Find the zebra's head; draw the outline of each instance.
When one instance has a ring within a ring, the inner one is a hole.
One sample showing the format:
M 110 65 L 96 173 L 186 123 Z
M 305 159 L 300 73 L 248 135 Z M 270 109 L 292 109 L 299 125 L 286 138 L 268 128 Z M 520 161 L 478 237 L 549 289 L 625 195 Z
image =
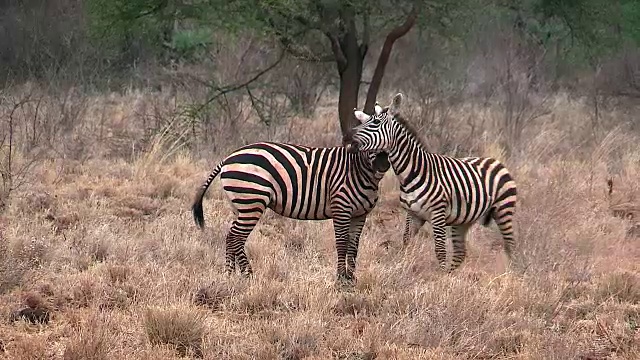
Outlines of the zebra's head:
M 390 105 L 384 108 L 376 104 L 375 109 L 375 114 L 368 115 L 361 111 L 354 109 L 354 114 L 361 124 L 355 128 L 352 137 L 352 141 L 348 146 L 348 151 L 353 153 L 359 151 L 368 152 L 372 151 L 377 152 L 383 151 L 387 152 L 393 147 L 395 139 L 393 123 L 395 115 L 399 115 L 402 102 L 403 95 L 399 93 L 394 96 Z

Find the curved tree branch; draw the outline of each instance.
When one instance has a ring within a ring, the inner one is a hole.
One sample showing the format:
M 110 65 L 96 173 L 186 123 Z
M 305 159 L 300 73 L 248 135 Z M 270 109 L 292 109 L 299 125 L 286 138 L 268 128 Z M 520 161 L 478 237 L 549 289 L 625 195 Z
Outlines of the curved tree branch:
M 325 32 L 325 34 L 329 39 L 331 43 L 331 47 L 340 72 L 347 67 L 347 59 L 341 47 L 340 42 L 337 35 L 329 31 Z
M 388 62 L 395 41 L 405 35 L 415 24 L 417 16 L 417 7 L 414 5 L 411 11 L 403 24 L 395 28 L 387 35 L 376 66 L 367 95 L 364 112 L 369 114 L 373 113 L 374 107 L 376 100 L 377 94 L 383 78 L 386 66 Z

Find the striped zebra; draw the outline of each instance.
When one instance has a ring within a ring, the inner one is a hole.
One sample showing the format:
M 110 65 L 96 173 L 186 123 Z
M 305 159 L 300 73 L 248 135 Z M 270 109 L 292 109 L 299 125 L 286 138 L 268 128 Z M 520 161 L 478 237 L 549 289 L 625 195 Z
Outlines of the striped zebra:
M 514 243 L 513 218 L 515 211 L 517 191 L 515 182 L 506 167 L 496 159 L 475 157 L 455 158 L 428 152 L 427 148 L 416 132 L 399 113 L 402 102 L 402 94 L 397 94 L 389 106 L 377 110 L 373 117 L 354 109 L 354 114 L 361 124 L 354 129 L 353 140 L 347 147 L 349 152 L 385 151 L 400 184 L 400 203 L 408 211 L 403 237 L 404 244 L 415 235 L 427 220 L 431 223 L 435 244 L 435 253 L 441 269 L 450 272 L 458 268 L 466 257 L 465 237 L 470 227 L 478 220 L 487 227 L 493 218 L 502 235 L 504 250 L 510 263 L 513 259 Z M 451 267 L 447 270 L 446 261 L 446 227 L 450 227 L 453 249 Z
M 346 147 L 316 148 L 282 143 L 260 142 L 241 147 L 221 161 L 213 170 L 196 194 L 192 209 L 195 224 L 204 229 L 204 219 L 202 202 L 206 191 L 216 176 L 220 175 L 222 187 L 231 202 L 236 218 L 226 236 L 225 269 L 227 273 L 235 272 L 237 263 L 242 274 L 250 275 L 252 270 L 245 252 L 245 241 L 267 208 L 285 217 L 303 220 L 333 220 L 337 257 L 337 276 L 340 281 L 355 281 L 354 273 L 360 236 L 367 216 L 377 203 L 379 182 L 390 167 L 386 153 L 355 154 L 347 152 Z

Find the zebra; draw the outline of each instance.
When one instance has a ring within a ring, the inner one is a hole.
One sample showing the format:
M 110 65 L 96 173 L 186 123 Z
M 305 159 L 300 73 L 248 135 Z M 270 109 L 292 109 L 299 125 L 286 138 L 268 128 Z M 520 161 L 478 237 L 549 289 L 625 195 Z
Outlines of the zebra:
M 349 153 L 344 146 L 324 148 L 309 147 L 286 143 L 258 142 L 241 147 L 230 154 L 216 166 L 196 193 L 192 208 L 195 223 L 200 229 L 204 229 L 203 198 L 208 188 L 216 177 L 220 175 L 222 187 L 231 203 L 236 216 L 226 236 L 225 245 L 225 271 L 229 274 L 235 272 L 237 263 L 242 274 L 248 276 L 253 273 L 245 252 L 245 242 L 267 208 L 285 217 L 302 220 L 333 220 L 337 257 L 337 275 L 339 282 L 355 282 L 354 276 L 359 240 L 367 216 L 377 204 L 379 183 L 390 166 L 385 152 L 361 154 Z
M 515 181 L 504 164 L 494 158 L 484 157 L 455 158 L 428 152 L 427 147 L 416 132 L 400 114 L 403 95 L 399 93 L 394 96 L 390 105 L 382 109 L 377 109 L 373 117 L 355 109 L 353 114 L 362 123 L 353 129 L 352 140 L 347 146 L 349 152 L 385 151 L 400 184 L 400 202 L 407 213 L 403 235 L 403 246 L 416 234 L 427 220 L 431 223 L 435 246 L 436 257 L 441 269 L 449 273 L 458 268 L 466 257 L 465 237 L 470 227 L 480 219 L 482 225 L 489 227 L 492 218 L 497 225 L 503 238 L 503 249 L 512 264 L 515 244 L 514 237 L 513 218 L 515 214 L 517 191 Z M 446 268 L 446 227 L 450 227 L 453 252 L 451 266 Z

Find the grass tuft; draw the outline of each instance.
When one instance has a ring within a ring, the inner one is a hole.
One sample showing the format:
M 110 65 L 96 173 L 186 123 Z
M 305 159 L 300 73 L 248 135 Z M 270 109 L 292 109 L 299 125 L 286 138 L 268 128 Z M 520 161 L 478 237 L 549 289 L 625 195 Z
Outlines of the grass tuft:
M 613 273 L 605 275 L 599 282 L 596 289 L 596 296 L 598 300 L 605 301 L 609 299 L 613 299 L 620 302 L 624 302 L 634 304 L 640 304 L 640 276 L 636 273 L 618 271 Z
M 145 311 L 144 318 L 144 329 L 151 344 L 156 345 L 162 344 L 172 346 L 182 356 L 190 355 L 198 357 L 202 356 L 203 339 L 205 332 L 205 328 L 202 315 L 197 311 L 193 309 L 185 307 L 176 307 L 172 308 L 150 308 Z
M 108 329 L 109 325 L 108 321 L 92 314 L 87 320 L 77 331 L 77 336 L 71 338 L 64 349 L 63 360 L 103 360 L 112 359 L 111 355 L 114 343 Z

